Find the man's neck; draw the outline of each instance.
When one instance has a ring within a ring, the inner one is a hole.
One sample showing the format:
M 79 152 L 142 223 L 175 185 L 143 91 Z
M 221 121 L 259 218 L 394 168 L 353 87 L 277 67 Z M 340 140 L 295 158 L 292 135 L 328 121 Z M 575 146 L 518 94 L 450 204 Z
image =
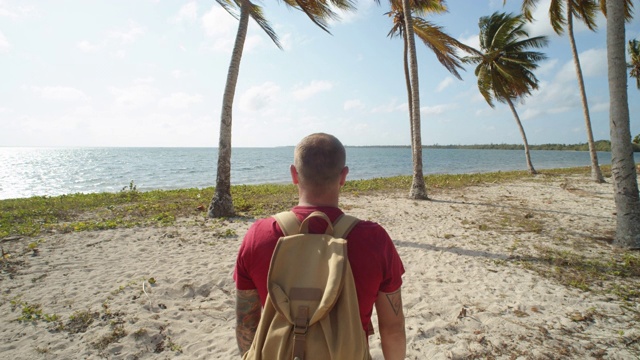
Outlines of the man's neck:
M 301 206 L 324 207 L 338 207 L 339 203 L 339 192 L 332 194 L 324 194 L 321 196 L 313 196 L 313 195 L 303 191 L 299 191 L 299 200 L 298 205 Z
M 322 201 L 306 201 L 302 199 L 300 199 L 298 203 L 298 206 L 314 207 L 338 207 L 338 201 L 330 201 L 326 202 Z

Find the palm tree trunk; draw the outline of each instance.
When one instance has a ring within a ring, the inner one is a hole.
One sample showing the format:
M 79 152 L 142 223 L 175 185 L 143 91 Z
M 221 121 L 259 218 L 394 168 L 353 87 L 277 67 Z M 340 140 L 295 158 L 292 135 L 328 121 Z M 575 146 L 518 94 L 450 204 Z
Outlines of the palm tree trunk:
M 591 162 L 591 178 L 596 182 L 603 183 L 604 179 L 599 166 L 591 124 L 587 98 L 585 88 L 579 57 L 577 50 L 573 29 L 572 1 L 567 1 L 567 23 L 568 35 L 570 43 L 580 91 L 588 139 L 588 143 Z
M 537 174 L 537 172 L 534 168 L 531 161 L 529 148 L 528 143 L 525 132 L 518 114 L 513 103 L 510 98 L 507 97 L 506 99 L 509 106 L 514 116 L 520 131 L 524 143 L 525 155 L 528 169 L 529 173 L 533 175 Z
M 405 35 L 403 38 L 404 47 L 403 52 L 403 61 L 407 93 L 408 101 L 408 111 L 410 118 L 410 127 L 411 145 L 412 153 L 413 155 L 414 143 L 414 125 L 412 120 L 413 108 L 411 84 L 408 55 L 408 48 L 409 46 L 407 37 L 405 31 Z M 406 21 L 405 24 L 406 27 Z
M 614 184 L 616 209 L 617 225 L 614 245 L 635 249 L 640 249 L 640 198 L 638 190 L 637 176 L 631 144 L 630 123 L 628 104 L 626 64 L 625 55 L 625 32 L 624 3 L 620 1 L 607 1 L 607 43 L 608 75 L 610 99 L 610 133 L 612 150 L 612 172 Z
M 406 25 L 405 33 L 408 43 L 408 50 L 410 63 L 411 103 L 412 103 L 410 116 L 412 127 L 412 147 L 413 169 L 413 177 L 409 197 L 413 199 L 420 199 L 424 200 L 428 199 L 426 187 L 423 173 L 421 131 L 420 122 L 420 109 L 419 88 L 417 58 L 414 36 L 412 17 L 411 13 L 410 0 L 402 0 L 404 16 Z
M 230 177 L 231 161 L 232 115 L 232 108 L 242 55 L 248 27 L 249 13 L 249 5 L 247 1 L 241 1 L 241 7 L 239 24 L 227 77 L 223 98 L 220 126 L 217 169 L 215 192 L 208 209 L 208 217 L 228 217 L 234 215 L 234 211 L 231 193 L 231 181 Z

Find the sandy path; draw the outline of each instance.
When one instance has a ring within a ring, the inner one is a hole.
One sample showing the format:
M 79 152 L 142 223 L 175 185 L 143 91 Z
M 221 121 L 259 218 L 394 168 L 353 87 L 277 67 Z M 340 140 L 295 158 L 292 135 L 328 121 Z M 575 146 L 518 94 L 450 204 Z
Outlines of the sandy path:
M 614 250 L 605 240 L 613 235 L 615 224 L 612 184 L 592 184 L 585 176 L 559 177 L 540 176 L 511 183 L 476 186 L 458 190 L 432 191 L 433 201 L 421 202 L 405 199 L 402 194 L 350 197 L 343 199 L 343 204 L 350 214 L 381 223 L 390 232 L 406 267 L 403 289 L 404 307 L 407 318 L 408 359 L 542 359 L 577 358 L 634 359 L 640 357 L 639 303 L 624 303 L 613 296 L 578 290 L 526 269 L 525 264 L 536 265 L 545 249 L 567 250 L 593 259 L 607 259 Z M 6 359 L 113 358 L 121 359 L 208 358 L 221 359 L 238 358 L 234 334 L 234 284 L 231 277 L 237 249 L 250 223 L 249 219 L 220 220 L 185 219 L 175 226 L 125 229 L 50 235 L 1 242 L 4 250 L 12 253 L 11 267 L 5 266 L 0 276 L 0 353 Z M 58 315 L 59 321 L 16 321 L 26 309 L 37 310 L 38 304 L 43 315 Z M 376 334 L 370 339 L 373 358 L 382 359 Z M 39 254 L 33 257 L 26 247 L 39 240 Z

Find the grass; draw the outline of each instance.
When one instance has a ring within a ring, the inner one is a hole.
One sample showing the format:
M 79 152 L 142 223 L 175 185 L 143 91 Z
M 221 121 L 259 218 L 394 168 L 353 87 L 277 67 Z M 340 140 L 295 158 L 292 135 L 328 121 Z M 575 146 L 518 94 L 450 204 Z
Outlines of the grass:
M 137 191 L 134 185 L 117 193 L 73 194 L 54 197 L 43 196 L 20 199 L 0 200 L 0 238 L 11 236 L 36 236 L 44 232 L 73 232 L 153 225 L 162 226 L 174 224 L 176 219 L 188 217 L 205 217 L 207 208 L 215 188 L 168 190 L 158 190 L 146 192 Z M 254 217 L 264 216 L 288 209 L 297 203 L 297 191 L 294 185 L 267 184 L 263 185 L 243 185 L 233 186 L 231 190 L 235 209 L 239 216 Z M 480 184 L 505 182 L 528 176 L 526 171 L 501 172 L 453 175 L 445 174 L 430 175 L 425 177 L 428 191 L 434 191 Z M 408 192 L 411 184 L 411 176 L 398 176 L 396 177 L 348 181 L 343 189 L 344 194 L 355 196 L 380 192 Z M 589 167 L 544 170 L 540 172 L 547 175 L 589 174 Z M 603 172 L 610 171 L 608 167 L 603 166 Z
M 640 254 L 629 252 L 611 252 L 607 259 L 597 258 L 589 258 L 569 250 L 561 250 L 536 246 L 538 255 L 534 256 L 514 257 L 522 266 L 539 274 L 546 278 L 550 278 L 566 286 L 577 288 L 584 291 L 595 291 L 614 296 L 623 301 L 632 302 L 640 300 L 640 290 L 630 280 L 640 281 Z

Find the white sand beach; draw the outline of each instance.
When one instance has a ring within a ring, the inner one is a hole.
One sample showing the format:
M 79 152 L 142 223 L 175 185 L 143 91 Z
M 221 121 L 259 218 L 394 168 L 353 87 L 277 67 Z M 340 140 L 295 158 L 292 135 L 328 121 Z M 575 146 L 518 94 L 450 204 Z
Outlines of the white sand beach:
M 341 204 L 350 214 L 382 224 L 393 238 L 406 269 L 403 288 L 409 359 L 638 359 L 640 355 L 640 306 L 636 300 L 626 302 L 611 293 L 599 290 L 612 286 L 606 278 L 586 292 L 537 273 L 533 268 L 563 266 L 562 262 L 544 264 L 552 250 L 569 252 L 590 260 L 609 261 L 612 253 L 622 256 L 622 251 L 609 245 L 615 230 L 615 208 L 611 178 L 604 185 L 591 182 L 587 177 L 541 175 L 504 184 L 486 184 L 453 190 L 429 189 L 432 201 L 407 200 L 405 193 L 344 197 Z M 239 359 L 234 333 L 234 309 L 235 289 L 232 275 L 237 248 L 253 219 L 209 220 L 191 217 L 168 227 L 150 227 L 43 235 L 33 238 L 11 238 L 2 240 L 2 249 L 11 255 L 11 266 L 3 266 L 0 276 L 0 352 L 2 359 Z M 370 340 L 373 359 L 382 359 L 379 338 L 374 334 Z M 17 321 L 29 317 L 28 310 L 39 310 L 47 319 Z M 639 279 L 618 280 L 618 285 L 639 289 Z M 31 242 L 39 242 L 37 255 L 27 248 Z

